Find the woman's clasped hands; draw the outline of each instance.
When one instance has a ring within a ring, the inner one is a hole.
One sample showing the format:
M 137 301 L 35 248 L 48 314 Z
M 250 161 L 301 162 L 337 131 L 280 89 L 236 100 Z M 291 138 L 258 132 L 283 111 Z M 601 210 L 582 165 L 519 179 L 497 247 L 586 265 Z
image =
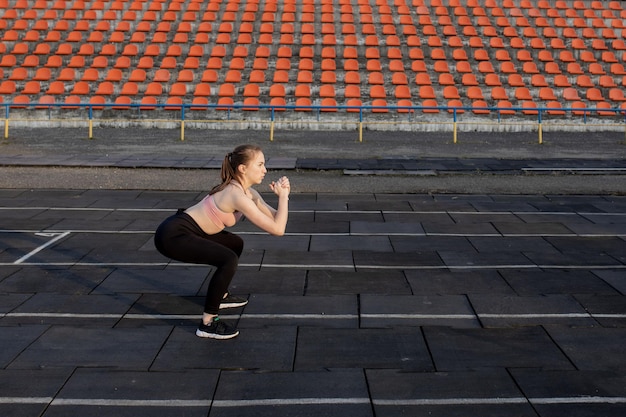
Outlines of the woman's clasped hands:
M 284 195 L 288 196 L 290 191 L 290 184 L 289 179 L 285 176 L 284 176 L 275 181 L 272 181 L 269 185 L 270 189 L 278 196 Z

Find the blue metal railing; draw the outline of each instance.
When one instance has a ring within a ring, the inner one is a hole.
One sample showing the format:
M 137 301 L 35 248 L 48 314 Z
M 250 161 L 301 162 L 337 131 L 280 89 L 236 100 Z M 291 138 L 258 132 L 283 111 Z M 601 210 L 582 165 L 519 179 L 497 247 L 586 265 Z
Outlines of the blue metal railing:
M 481 107 L 461 106 L 457 107 L 445 106 L 377 106 L 369 105 L 361 106 L 339 105 L 334 106 L 320 105 L 272 105 L 260 104 L 256 105 L 234 104 L 197 104 L 115 103 L 18 103 L 0 103 L 5 109 L 5 122 L 4 137 L 8 139 L 8 130 L 11 117 L 10 109 L 34 109 L 50 111 L 55 108 L 66 110 L 86 109 L 88 113 L 89 131 L 89 139 L 93 138 L 93 132 L 94 110 L 103 110 L 108 109 L 124 111 L 134 110 L 151 112 L 157 110 L 180 111 L 180 118 L 172 119 L 181 122 L 181 140 L 184 140 L 184 125 L 189 111 L 226 111 L 228 121 L 233 111 L 269 111 L 270 140 L 273 140 L 273 131 L 277 113 L 288 111 L 317 113 L 317 122 L 321 120 L 322 113 L 333 113 L 343 111 L 350 113 L 358 114 L 359 136 L 359 141 L 362 141 L 362 127 L 366 119 L 365 115 L 371 113 L 386 113 L 393 112 L 407 114 L 410 121 L 412 115 L 418 112 L 429 113 L 449 113 L 452 117 L 454 140 L 455 144 L 457 140 L 457 132 L 456 128 L 460 114 L 468 113 L 495 114 L 500 124 L 503 115 L 514 115 L 535 116 L 539 132 L 539 142 L 542 143 L 541 128 L 545 114 L 560 116 L 568 114 L 582 116 L 583 123 L 586 124 L 588 116 L 592 115 L 620 117 L 620 123 L 626 124 L 626 108 L 622 108 L 534 107 L 495 107 L 489 106 Z

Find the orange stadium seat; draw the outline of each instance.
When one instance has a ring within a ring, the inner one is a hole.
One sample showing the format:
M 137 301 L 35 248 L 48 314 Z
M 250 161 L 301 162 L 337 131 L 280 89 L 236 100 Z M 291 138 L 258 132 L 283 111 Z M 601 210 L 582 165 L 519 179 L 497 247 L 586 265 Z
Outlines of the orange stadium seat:
M 554 115 L 564 115 L 566 111 L 562 110 L 562 106 L 560 102 L 556 101 L 550 101 L 545 104 L 546 109 L 548 107 L 547 114 Z
M 166 69 L 158 69 L 155 73 L 153 79 L 153 81 L 158 82 L 169 82 L 169 81 L 171 77 L 171 72 Z
M 2 81 L 2 83 L 0 83 L 0 94 L 11 95 L 11 94 L 15 94 L 16 89 L 14 81 L 6 80 L 8 81 Z
M 144 94 L 148 96 L 161 96 L 163 93 L 163 86 L 161 83 L 157 82 L 150 82 L 147 86 Z
M 217 95 L 220 97 L 233 97 L 235 94 L 235 86 L 232 84 L 223 84 L 219 87 Z
M 486 114 L 490 113 L 490 110 L 486 107 L 489 107 L 485 101 L 483 100 L 477 100 L 472 103 L 472 112 L 476 114 Z
M 609 99 L 613 101 L 623 102 L 626 101 L 626 97 L 623 89 L 619 88 L 611 88 L 609 91 Z
M 185 96 L 187 93 L 187 87 L 185 83 L 179 82 L 175 82 L 177 83 L 172 84 L 169 89 L 169 95 L 172 96 Z
M 576 81 L 576 85 L 580 87 L 587 88 L 591 88 L 595 86 L 589 75 L 583 74 L 582 74 L 577 77 Z
M 24 81 L 28 77 L 28 73 L 26 69 L 21 67 L 17 67 L 12 70 L 11 74 L 8 79 L 14 81 Z
M 561 74 L 561 70 L 557 62 L 546 62 L 544 68 L 544 72 L 548 74 Z
M 74 84 L 74 85 L 73 89 L 72 89 L 70 94 L 75 95 L 89 95 L 91 91 L 91 88 L 89 83 L 85 81 L 79 81 Z M 52 94 L 51 91 L 50 94 Z
M 484 84 L 491 87 L 496 86 L 500 86 L 503 84 L 502 83 L 498 74 L 493 73 L 489 73 L 485 75 Z
M 146 71 L 143 69 L 137 68 L 139 69 L 133 69 L 128 78 L 129 81 L 134 82 L 138 82 L 140 83 L 146 81 L 147 75 L 146 76 Z
M 370 72 L 368 78 L 368 83 L 372 85 L 383 85 L 385 82 L 383 74 L 380 72 Z
M 462 77 L 462 84 L 465 86 L 478 86 L 479 84 L 474 74 L 472 73 L 464 73 Z
M 114 84 L 108 81 L 103 81 L 105 82 L 100 83 L 97 88 L 95 92 L 96 95 L 104 96 L 108 96 L 113 95 L 115 89 Z
M 100 74 L 97 68 L 88 68 L 86 69 L 85 69 L 81 78 L 81 81 L 98 81 L 100 77 Z
M 557 87 L 571 87 L 572 85 L 569 81 L 569 80 L 565 75 L 559 74 L 554 76 L 554 86 Z
M 50 54 L 51 49 L 51 45 L 48 43 L 38 43 L 35 48 L 33 52 L 33 54 L 38 55 L 46 55 Z M 0 51 L 1 52 L 3 53 L 3 51 Z
M 515 89 L 515 93 L 514 95 L 516 99 L 521 101 L 525 100 L 529 100 L 528 101 L 532 100 L 532 96 L 530 90 L 526 87 L 519 87 Z
M 207 69 L 202 73 L 201 82 L 206 83 L 212 83 L 217 82 L 218 78 L 218 74 L 216 70 L 211 69 Z
M 40 81 L 48 81 L 52 78 L 52 74 L 49 68 L 41 67 L 36 70 L 35 76 L 34 74 L 33 80 Z
M 531 85 L 534 87 L 546 87 L 549 85 L 548 84 L 543 74 L 542 74 L 537 73 L 532 75 L 531 80 Z
M 601 101 L 596 103 L 597 114 L 601 116 L 613 116 L 617 113 L 615 111 L 611 110 L 612 108 L 611 103 L 609 103 L 605 101 Z M 599 109 L 606 109 L 609 111 L 604 111 Z
M 393 72 L 391 81 L 392 85 L 408 85 L 408 80 L 407 75 L 403 72 Z
M 335 97 L 335 90 L 333 85 L 331 84 L 325 84 L 320 86 L 319 95 L 321 97 Z
M 495 101 L 504 100 L 509 100 L 508 95 L 505 88 L 501 87 L 493 87 L 491 90 L 491 99 Z
M 126 110 L 130 109 L 130 105 L 132 104 L 132 101 L 130 97 L 124 96 L 118 96 L 115 100 L 114 102 L 115 106 L 112 106 L 112 109 L 119 110 Z
M 259 85 L 257 84 L 248 84 L 244 87 L 243 96 L 246 97 L 259 97 L 260 93 Z
M 12 55 L 3 55 L 1 60 L 0 61 L 0 67 L 12 67 L 16 65 L 17 64 L 17 60 L 16 56 Z
M 557 99 L 551 87 L 544 87 L 539 90 L 539 97 L 541 100 L 548 101 L 553 101 L 557 100 Z
M 598 84 L 600 87 L 607 88 L 612 88 L 617 87 L 617 85 L 614 80 L 613 77 L 607 75 L 603 75 L 599 77 Z
M 167 57 L 167 56 L 162 59 L 160 67 L 162 69 L 176 69 L 178 65 L 176 57 Z M 128 58 L 126 57 L 120 57 L 120 59 L 123 58 Z
M 275 98 L 284 98 L 285 96 L 285 89 L 284 85 L 280 84 L 273 84 L 270 88 L 269 92 L 269 96 Z M 303 92 L 301 91 L 299 92 L 298 92 L 301 96 L 305 96 Z M 307 98 L 310 94 L 310 92 L 305 94 Z M 296 94 L 296 97 L 298 97 L 298 94 Z
M 464 114 L 465 110 L 461 107 L 463 107 L 463 103 L 458 99 L 452 99 L 447 102 L 447 106 L 451 108 L 448 111 L 449 113 Z
M 289 81 L 289 72 L 285 70 L 278 70 L 274 72 L 273 81 L 275 83 L 288 83 Z
M 517 69 L 514 63 L 510 61 L 505 61 L 500 64 L 500 72 L 506 74 L 513 74 L 517 73 Z
M 507 100 L 499 100 L 496 107 L 497 109 L 499 114 L 509 115 L 514 114 L 517 112 L 511 108 L 513 107 L 511 102 Z
M 436 95 L 435 91 L 432 86 L 428 85 L 424 85 L 419 88 L 419 90 L 418 94 L 420 98 L 425 99 L 435 99 Z M 408 96 L 409 97 L 396 97 L 399 98 L 410 98 L 410 90 Z
M 10 108 L 15 109 L 23 108 L 27 108 L 31 101 L 29 97 L 25 95 L 18 95 L 14 97 L 12 101 L 14 104 L 10 106 Z
M 124 84 L 121 89 L 121 95 L 128 96 L 134 96 L 138 94 L 139 90 L 138 84 L 134 82 L 130 81 Z
M 46 109 L 51 107 L 48 105 L 53 105 L 56 103 L 56 99 L 52 96 L 48 95 L 42 95 L 37 102 L 38 102 L 39 105 L 35 106 L 35 109 Z
M 376 59 L 369 59 L 366 64 L 366 67 L 367 71 L 374 72 L 381 72 L 382 70 L 382 66 L 380 60 Z
M 577 90 L 571 87 L 568 87 L 563 89 L 562 94 L 563 99 L 569 101 L 580 101 L 581 99 L 579 95 Z
M 156 109 L 157 101 L 156 97 L 152 96 L 145 96 L 141 98 L 140 104 L 140 110 L 154 110 Z
M 438 81 L 439 85 L 455 85 L 456 83 L 453 76 L 449 73 L 440 73 L 439 76 Z M 422 74 L 424 75 L 426 80 L 428 80 L 428 83 L 430 83 L 430 79 L 427 74 Z
M 176 77 L 176 81 L 179 82 L 193 82 L 195 78 L 194 72 L 192 70 L 188 69 L 183 69 L 178 72 L 178 73 Z
M 207 83 L 198 83 L 195 88 L 193 95 L 196 97 L 207 97 L 211 95 L 211 85 Z
M 426 99 L 428 100 L 423 100 L 422 105 L 422 106 L 426 108 L 422 109 L 423 113 L 439 113 L 439 109 L 435 108 L 439 105 L 435 99 Z
M 80 107 L 76 105 L 81 103 L 81 98 L 78 96 L 72 95 L 70 95 L 66 97 L 64 101 L 64 105 L 61 107 L 64 109 L 77 109 Z
M 534 115 L 538 114 L 538 110 L 533 110 L 537 108 L 537 104 L 533 101 L 527 100 L 528 101 L 523 101 L 520 105 L 522 108 L 522 113 L 528 115 Z
M 241 71 L 236 69 L 230 69 L 232 70 L 228 70 L 225 76 L 224 81 L 227 83 L 238 83 L 240 82 L 242 78 Z
M 620 63 L 613 63 L 610 68 L 610 72 L 615 75 L 626 75 L 626 69 L 624 69 L 624 66 Z
M 588 69 L 588 73 L 592 75 L 605 75 L 606 73 L 602 65 L 596 62 L 592 62 L 591 64 L 590 62 Z
M 456 86 L 445 86 L 443 90 L 443 97 L 450 100 L 451 99 L 460 99 L 460 96 L 458 90 Z
M 471 86 L 473 87 L 468 87 L 467 92 L 467 97 L 472 100 L 484 100 L 483 94 L 481 88 L 476 86 Z
M 586 92 L 586 99 L 590 101 L 601 102 L 599 101 L 604 101 L 604 98 L 600 89 L 594 87 L 592 88 L 588 88 Z
M 360 98 L 361 95 L 359 86 L 354 85 L 347 85 L 344 91 L 344 97 L 349 98 Z

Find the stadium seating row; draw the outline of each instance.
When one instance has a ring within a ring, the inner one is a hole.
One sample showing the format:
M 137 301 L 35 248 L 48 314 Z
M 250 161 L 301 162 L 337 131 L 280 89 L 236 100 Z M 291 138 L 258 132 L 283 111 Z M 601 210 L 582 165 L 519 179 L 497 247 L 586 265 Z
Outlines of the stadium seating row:
M 17 103 L 116 103 L 120 108 L 132 103 L 143 103 L 149 108 L 157 103 L 312 105 L 431 105 L 473 106 L 478 113 L 485 106 L 573 107 L 626 108 L 626 25 L 626 10 L 620 1 L 444 0 L 267 0 L 115 0 L 111 1 L 61 0 L 0 0 L 0 100 Z

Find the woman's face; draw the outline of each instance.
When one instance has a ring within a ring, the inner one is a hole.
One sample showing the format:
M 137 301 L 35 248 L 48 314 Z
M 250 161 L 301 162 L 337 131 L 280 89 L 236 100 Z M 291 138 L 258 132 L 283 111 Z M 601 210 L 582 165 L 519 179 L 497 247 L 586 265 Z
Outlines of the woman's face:
M 253 158 L 249 162 L 248 164 L 239 166 L 241 167 L 242 174 L 248 184 L 260 184 L 263 180 L 267 170 L 265 166 L 265 160 L 263 152 L 256 152 Z

